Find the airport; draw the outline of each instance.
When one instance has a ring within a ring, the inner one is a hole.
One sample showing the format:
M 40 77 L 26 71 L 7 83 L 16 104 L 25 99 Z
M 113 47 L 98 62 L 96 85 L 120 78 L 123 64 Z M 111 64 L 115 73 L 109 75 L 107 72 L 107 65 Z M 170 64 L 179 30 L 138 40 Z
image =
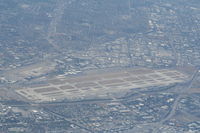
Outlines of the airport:
M 176 83 L 180 83 L 184 81 L 188 76 L 176 70 L 166 69 L 155 70 L 140 68 L 142 69 L 134 69 L 122 70 L 113 72 L 97 73 L 92 73 L 85 75 L 73 77 L 63 78 L 56 78 L 48 80 L 47 84 L 21 88 L 16 90 L 17 93 L 30 100 L 36 102 L 48 102 L 57 100 L 68 99 L 72 100 L 79 99 L 83 99 L 91 96 L 99 98 L 105 97 L 113 93 L 118 93 L 127 91 L 131 89 L 138 88 L 145 88 L 155 86 L 165 86 Z

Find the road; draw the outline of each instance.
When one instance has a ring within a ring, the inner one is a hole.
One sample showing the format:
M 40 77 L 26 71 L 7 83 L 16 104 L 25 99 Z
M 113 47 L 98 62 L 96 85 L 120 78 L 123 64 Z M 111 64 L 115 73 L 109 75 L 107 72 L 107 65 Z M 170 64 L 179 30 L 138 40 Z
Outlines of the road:
M 52 45 L 54 49 L 60 51 L 59 47 L 53 39 L 52 37 L 57 33 L 57 27 L 59 24 L 61 20 L 64 13 L 65 8 L 67 4 L 65 0 L 58 0 L 56 4 L 55 10 L 54 8 L 51 18 L 52 16 L 52 19 L 49 25 L 48 30 L 47 41 Z
M 194 80 L 197 76 L 199 72 L 199 69 L 195 71 L 192 76 L 190 80 L 184 84 L 185 85 L 181 88 L 182 89 L 178 91 L 179 95 L 178 96 L 175 100 L 171 110 L 169 114 L 163 119 L 159 122 L 157 123 L 153 123 L 154 131 L 152 132 L 156 133 L 159 133 L 160 131 L 159 132 L 159 127 L 162 127 L 162 124 L 174 116 L 176 112 L 177 107 L 181 98 L 184 98 L 182 97 L 186 95 L 185 94 L 192 86 Z

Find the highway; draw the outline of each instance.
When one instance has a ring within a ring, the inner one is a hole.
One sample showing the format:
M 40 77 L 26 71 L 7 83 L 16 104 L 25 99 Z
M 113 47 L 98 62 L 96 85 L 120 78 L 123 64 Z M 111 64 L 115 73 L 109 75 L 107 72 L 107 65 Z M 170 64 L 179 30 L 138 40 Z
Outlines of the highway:
M 178 93 L 179 94 L 177 98 L 176 98 L 172 107 L 172 109 L 168 115 L 163 119 L 159 122 L 155 123 L 152 123 L 153 128 L 154 126 L 153 130 L 155 130 L 152 132 L 156 133 L 159 133 L 160 131 L 159 132 L 159 127 L 162 127 L 163 123 L 165 122 L 174 116 L 176 112 L 176 110 L 180 100 L 182 99 L 180 98 L 184 98 L 182 97 L 186 95 L 185 94 L 192 86 L 193 82 L 197 76 L 199 72 L 199 69 L 197 69 L 193 74 L 191 77 L 191 79 L 189 81 L 182 85 L 182 88 L 175 93 Z

